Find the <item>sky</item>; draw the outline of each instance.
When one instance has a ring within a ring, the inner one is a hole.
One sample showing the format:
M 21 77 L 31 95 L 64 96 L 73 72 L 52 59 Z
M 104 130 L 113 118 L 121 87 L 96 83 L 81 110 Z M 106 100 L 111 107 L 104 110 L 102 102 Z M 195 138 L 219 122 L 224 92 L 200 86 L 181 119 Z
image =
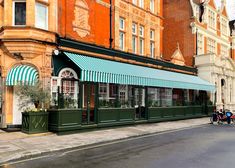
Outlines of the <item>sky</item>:
M 227 5 L 225 6 L 227 6 L 227 10 L 229 17 L 230 20 L 235 20 L 235 0 L 226 0 Z M 221 4 L 221 2 L 220 4 L 221 0 L 215 0 L 217 6 L 218 8 Z

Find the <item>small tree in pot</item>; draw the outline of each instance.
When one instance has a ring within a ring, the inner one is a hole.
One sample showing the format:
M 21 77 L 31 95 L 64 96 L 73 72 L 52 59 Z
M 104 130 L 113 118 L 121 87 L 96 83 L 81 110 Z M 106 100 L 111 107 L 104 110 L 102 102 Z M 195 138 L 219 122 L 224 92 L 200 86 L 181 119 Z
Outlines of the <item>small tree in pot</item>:
M 48 131 L 48 113 L 46 112 L 46 108 L 49 107 L 50 101 L 50 89 L 46 87 L 43 87 L 43 86 L 42 82 L 37 81 L 34 85 L 18 85 L 15 87 L 15 91 L 18 96 L 19 100 L 19 106 L 21 110 L 22 108 L 22 131 L 28 133 L 35 133 L 44 132 Z

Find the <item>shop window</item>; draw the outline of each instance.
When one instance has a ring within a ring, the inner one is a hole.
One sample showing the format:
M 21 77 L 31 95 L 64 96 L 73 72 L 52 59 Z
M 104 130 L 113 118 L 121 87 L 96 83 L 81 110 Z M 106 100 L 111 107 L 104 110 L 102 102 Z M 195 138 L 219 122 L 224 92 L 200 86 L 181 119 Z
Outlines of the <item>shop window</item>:
M 13 1 L 13 25 L 16 26 L 25 26 L 26 24 L 26 2 L 22 0 L 18 0 L 20 1 Z
M 129 102 L 128 101 L 128 86 L 126 85 L 119 85 L 119 101 L 120 105 L 119 106 L 123 108 L 126 107 L 130 107 L 131 106 Z
M 43 29 L 48 30 L 48 7 L 49 6 L 45 5 L 39 3 L 36 3 L 35 14 L 35 27 Z
M 183 106 L 184 104 L 183 105 L 184 101 L 184 91 L 181 89 L 173 89 L 173 91 L 171 92 L 173 92 L 172 96 L 173 106 Z
M 172 106 L 172 89 L 166 88 L 161 88 L 160 91 L 161 102 L 161 106 L 165 107 L 166 106 Z
M 99 107 L 104 108 L 128 108 L 132 107 L 133 95 L 131 86 L 124 85 L 108 84 L 104 83 L 100 83 L 99 86 Z
M 61 70 L 58 77 L 52 77 L 51 82 L 51 92 L 52 100 L 51 104 L 54 106 L 58 106 L 58 103 L 59 99 L 63 99 L 63 107 L 66 108 L 77 108 L 79 105 L 79 84 L 77 78 L 77 74 L 73 70 L 69 68 L 64 68 L 66 69 Z
M 160 105 L 160 88 L 148 88 L 148 106 L 151 107 L 159 107 Z

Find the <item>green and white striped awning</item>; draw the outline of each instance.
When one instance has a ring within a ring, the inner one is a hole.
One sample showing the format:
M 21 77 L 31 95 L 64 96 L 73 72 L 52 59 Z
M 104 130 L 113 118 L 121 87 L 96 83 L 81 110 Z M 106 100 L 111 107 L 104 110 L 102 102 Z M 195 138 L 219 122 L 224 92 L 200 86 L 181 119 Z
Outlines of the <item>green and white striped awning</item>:
M 83 81 L 120 84 L 135 85 L 144 86 L 163 87 L 172 88 L 191 89 L 196 90 L 215 91 L 215 86 L 206 81 L 203 80 L 197 76 L 161 70 L 140 66 L 123 63 L 91 57 L 81 55 L 72 53 L 64 52 L 64 54 L 78 66 L 81 70 L 81 75 L 80 80 Z
M 7 86 L 20 85 L 34 85 L 35 83 L 38 79 L 39 75 L 37 70 L 33 67 L 26 65 L 20 65 L 13 67 L 8 73 L 6 79 L 6 84 Z

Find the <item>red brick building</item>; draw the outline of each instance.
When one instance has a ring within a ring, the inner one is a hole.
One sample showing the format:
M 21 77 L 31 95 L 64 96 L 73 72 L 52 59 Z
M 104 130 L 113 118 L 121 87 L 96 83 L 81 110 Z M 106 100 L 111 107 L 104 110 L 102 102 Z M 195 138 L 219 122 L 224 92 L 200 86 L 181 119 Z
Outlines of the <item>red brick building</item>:
M 221 5 L 218 9 L 215 4 L 214 0 L 164 0 L 164 36 L 163 40 L 164 48 L 163 53 L 165 59 L 170 61 L 177 45 L 180 50 L 187 66 L 196 66 L 198 69 L 198 76 L 216 85 L 217 87 L 216 93 L 210 96 L 211 101 L 215 102 L 218 108 L 224 108 L 232 110 L 235 110 L 235 76 L 234 49 L 230 46 L 234 46 L 234 37 L 230 36 L 229 21 L 226 9 L 226 0 L 221 0 Z

